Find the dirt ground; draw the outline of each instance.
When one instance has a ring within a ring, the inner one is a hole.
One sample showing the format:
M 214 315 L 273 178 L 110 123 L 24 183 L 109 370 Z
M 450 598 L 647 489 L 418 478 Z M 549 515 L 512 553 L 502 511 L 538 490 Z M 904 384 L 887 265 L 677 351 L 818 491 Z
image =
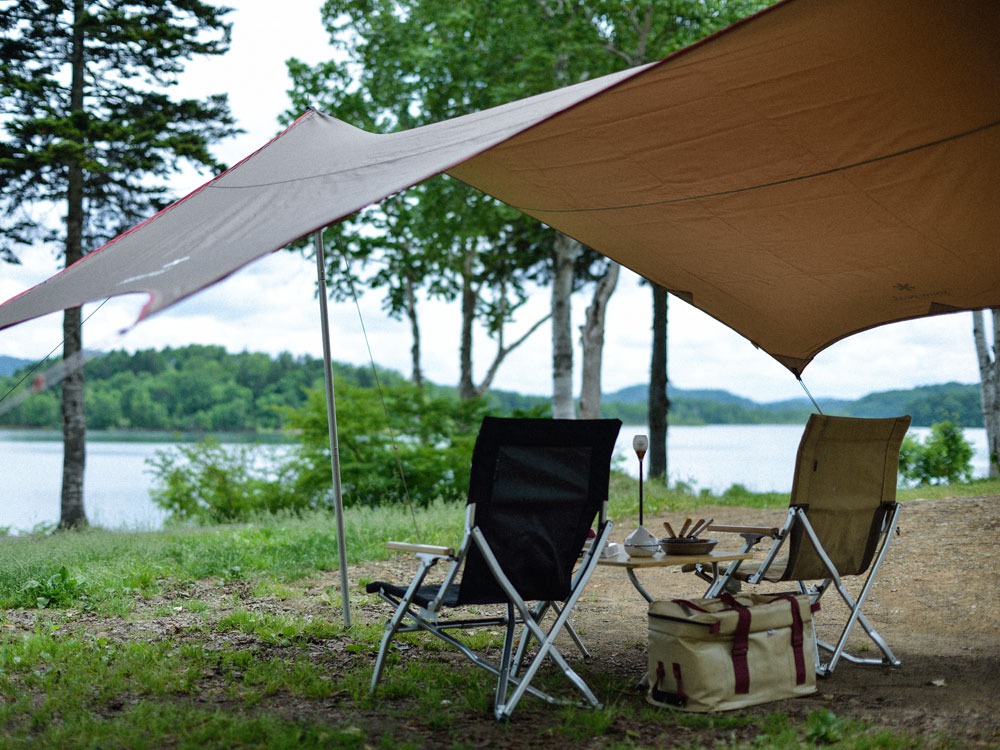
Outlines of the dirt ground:
M 748 708 L 745 714 L 764 715 L 780 709 L 798 720 L 819 709 L 922 737 L 941 734 L 960 747 L 1000 747 L 1000 713 L 995 702 L 1000 692 L 1000 603 L 998 597 L 1000 566 L 1000 495 L 955 499 L 906 501 L 900 521 L 900 530 L 864 610 L 902 663 L 897 669 L 840 662 L 831 676 L 819 680 L 815 695 Z M 629 583 L 623 569 L 599 567 L 573 619 L 592 655 L 591 671 L 614 675 L 625 682 L 639 678 L 646 668 L 646 603 Z M 705 586 L 692 576 L 671 568 L 640 572 L 640 580 L 657 597 L 700 596 Z M 727 508 L 705 509 L 698 513 L 721 524 L 781 524 L 784 512 Z M 819 637 L 835 642 L 840 632 L 831 625 L 846 615 L 835 592 L 827 592 L 816 618 Z M 396 573 L 403 559 L 353 572 L 371 578 Z M 647 528 L 659 527 L 666 518 L 646 518 Z M 617 528 L 612 538 L 619 541 L 632 529 Z M 640 740 L 660 745 L 655 736 Z M 574 653 L 569 645 L 562 650 L 568 656 Z M 636 701 L 641 701 L 642 691 L 635 689 Z M 515 711 L 514 720 L 530 698 Z
M 895 539 L 864 610 L 903 664 L 898 668 L 858 665 L 841 660 L 831 677 L 819 679 L 815 695 L 760 707 L 749 711 L 764 712 L 779 708 L 799 717 L 825 707 L 838 714 L 922 735 L 940 731 L 962 745 L 1000 747 L 1000 721 L 995 700 L 1000 691 L 1000 604 L 998 600 L 1000 557 L 1000 496 L 970 498 L 906 502 L 900 521 L 900 535 Z M 645 604 L 620 582 L 623 572 L 602 568 L 589 590 L 592 598 L 578 608 L 581 626 L 587 622 L 596 659 L 603 651 L 626 654 L 640 650 L 640 662 L 645 659 L 645 642 L 631 643 L 620 638 L 619 619 L 641 639 L 645 622 Z M 653 595 L 667 597 L 702 593 L 691 576 L 674 570 L 647 573 L 641 578 Z M 703 511 L 721 524 L 780 524 L 781 512 L 726 508 Z M 815 620 L 819 637 L 834 643 L 840 631 L 832 625 L 847 615 L 835 592 L 827 592 Z M 589 624 L 588 617 L 599 618 L 596 626 Z M 858 644 L 868 640 L 863 635 L 854 639 Z
M 945 738 L 952 747 L 1000 748 L 1000 716 L 995 703 L 1000 690 L 1000 605 L 997 601 L 1000 541 L 1000 496 L 905 502 L 900 531 L 865 610 L 903 664 L 897 669 L 840 662 L 832 676 L 819 680 L 816 694 L 745 709 L 741 714 L 761 717 L 779 710 L 801 724 L 813 712 L 826 708 L 839 717 L 863 720 L 901 734 Z M 299 657 L 304 649 L 334 677 L 361 659 L 374 663 L 373 653 L 350 648 L 351 635 L 318 639 L 290 646 L 266 644 L 247 634 L 207 627 L 205 620 L 224 616 L 237 607 L 253 612 L 339 620 L 340 610 L 331 606 L 329 592 L 339 590 L 339 573 L 331 572 L 280 598 L 254 596 L 248 584 L 207 581 L 163 599 L 143 601 L 128 618 L 107 618 L 84 612 L 65 624 L 67 630 L 82 629 L 116 639 L 185 640 L 207 648 L 243 648 L 263 659 Z M 325 723 L 333 727 L 357 726 L 372 740 L 389 734 L 424 747 L 531 747 L 560 740 L 545 737 L 544 723 L 553 721 L 534 698 L 525 697 L 508 723 L 500 727 L 489 712 L 466 716 L 447 727 L 421 725 L 418 719 L 402 726 L 396 704 L 384 702 L 372 710 L 359 707 L 344 690 L 331 697 L 312 699 L 282 695 L 268 696 L 257 708 L 295 720 Z M 603 699 L 634 704 L 636 715 L 647 707 L 637 683 L 646 668 L 646 605 L 620 569 L 603 567 L 598 569 L 572 620 L 593 655 L 584 661 L 568 643 L 562 650 L 582 675 L 602 675 L 603 683 L 621 686 L 618 692 Z M 754 740 L 754 729 L 718 731 L 682 726 L 666 730 L 660 722 L 618 722 L 599 737 L 573 743 L 580 748 L 605 747 L 610 739 L 646 746 L 749 746 Z M 375 579 L 404 581 L 413 573 L 412 557 L 401 555 L 391 560 L 350 569 L 354 621 L 381 624 L 390 614 L 387 606 L 363 594 L 362 582 Z M 657 597 L 700 596 L 705 588 L 695 577 L 671 568 L 642 573 L 643 584 Z M 722 508 L 703 510 L 721 524 L 780 524 L 783 512 Z M 839 614 L 829 591 L 816 621 L 821 639 L 836 640 L 829 625 Z M 44 612 L 7 610 L 7 627 L 33 629 Z M 402 658 L 462 660 L 439 650 L 409 649 Z M 208 676 L 198 699 L 200 703 L 224 692 Z M 191 612 L 182 605 L 188 597 L 208 604 L 209 611 Z M 670 518 L 646 518 L 646 526 L 654 528 Z M 612 538 L 619 541 L 632 529 L 617 528 Z

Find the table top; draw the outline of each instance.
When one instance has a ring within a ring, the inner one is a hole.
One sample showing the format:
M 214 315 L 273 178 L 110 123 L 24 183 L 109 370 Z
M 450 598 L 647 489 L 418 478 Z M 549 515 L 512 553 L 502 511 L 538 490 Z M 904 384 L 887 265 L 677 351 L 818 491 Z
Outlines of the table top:
M 713 551 L 700 555 L 688 555 L 666 554 L 659 552 L 652 556 L 630 556 L 623 551 L 613 556 L 600 558 L 598 564 L 615 567 L 636 568 L 678 566 L 697 563 L 708 564 L 750 559 L 753 553 L 727 552 Z

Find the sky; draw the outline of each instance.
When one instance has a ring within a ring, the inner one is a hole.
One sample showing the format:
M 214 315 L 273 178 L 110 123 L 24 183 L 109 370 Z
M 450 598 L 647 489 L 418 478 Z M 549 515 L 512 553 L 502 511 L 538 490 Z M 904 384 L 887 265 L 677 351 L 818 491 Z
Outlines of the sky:
M 284 250 L 257 261 L 226 280 L 137 325 L 133 325 L 146 298 L 133 295 L 85 306 L 84 346 L 91 350 L 134 350 L 202 344 L 221 345 L 230 351 L 323 355 L 315 262 Z M 274 0 L 229 0 L 233 33 L 231 49 L 225 56 L 191 62 L 175 94 L 191 97 L 227 92 L 233 114 L 245 133 L 214 148 L 218 158 L 230 166 L 259 148 L 279 132 L 278 116 L 288 108 L 286 60 L 293 56 L 313 65 L 333 55 L 319 17 L 322 0 L 285 0 L 277 13 Z M 857 398 L 872 392 L 948 382 L 975 383 L 979 380 L 970 312 L 887 325 L 848 338 L 822 351 L 804 371 L 803 383 L 816 398 Z M 668 339 L 668 375 L 673 386 L 682 389 L 722 389 L 761 403 L 804 396 L 801 386 L 785 368 L 736 333 L 681 300 L 670 297 Z M 409 325 L 386 316 L 378 292 L 368 292 L 355 304 L 330 304 L 332 359 L 362 365 L 370 362 L 411 374 Z M 625 270 L 608 307 L 603 382 L 604 393 L 649 381 L 651 292 L 634 273 Z M 434 382 L 451 386 L 458 382 L 459 310 L 457 304 L 425 301 L 420 307 L 424 376 Z M 544 325 L 520 348 L 506 358 L 492 387 L 537 395 L 551 394 L 551 331 Z M 61 313 L 0 331 L 0 354 L 36 360 L 61 350 Z M 8 299 L 59 271 L 59 263 L 46 249 L 22 252 L 23 265 L 0 267 L 0 300 Z M 548 311 L 549 292 L 540 288 L 516 318 L 507 340 L 514 340 Z M 477 383 L 493 356 L 495 344 L 483 334 L 476 338 L 475 358 Z M 172 183 L 177 198 L 187 194 L 213 176 L 184 173 Z M 581 324 L 590 291 L 584 291 L 573 299 L 574 331 Z M 579 383 L 579 348 L 574 359 Z

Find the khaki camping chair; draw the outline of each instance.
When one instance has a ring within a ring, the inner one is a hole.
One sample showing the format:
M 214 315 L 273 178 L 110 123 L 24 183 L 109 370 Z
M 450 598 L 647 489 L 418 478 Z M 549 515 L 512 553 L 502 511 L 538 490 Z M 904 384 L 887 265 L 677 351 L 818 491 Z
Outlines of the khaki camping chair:
M 762 562 L 733 562 L 708 590 L 706 596 L 714 596 L 739 581 L 749 583 L 797 581 L 798 591 L 810 595 L 815 607 L 831 584 L 839 594 L 850 612 L 836 645 L 817 640 L 816 673 L 823 677 L 832 673 L 840 658 L 859 664 L 900 665 L 899 661 L 862 611 L 897 527 L 900 505 L 895 501 L 900 446 L 910 422 L 910 416 L 882 419 L 860 419 L 812 414 L 809 419 L 799 445 L 790 502 L 785 524 L 779 528 L 711 525 L 713 532 L 737 532 L 745 539 L 742 551 L 747 552 L 766 536 L 774 540 Z M 882 658 L 863 658 L 844 650 L 855 624 L 859 624 L 882 653 Z M 842 578 L 867 575 L 856 598 L 849 591 Z M 706 571 L 697 571 L 707 580 L 712 580 Z M 832 654 L 824 663 L 820 652 Z
M 564 703 L 530 684 L 546 658 L 554 662 L 592 707 L 601 705 L 591 690 L 566 661 L 554 643 L 564 629 L 585 656 L 589 655 L 569 623 L 570 614 L 596 567 L 613 525 L 605 518 L 611 459 L 621 422 L 617 420 L 487 419 L 483 423 L 473 452 L 465 533 L 459 549 L 389 542 L 390 549 L 415 552 L 419 560 L 418 572 L 408 586 L 375 581 L 365 588 L 397 608 L 386 626 L 371 682 L 373 693 L 385 668 L 392 639 L 399 633 L 426 631 L 459 650 L 474 663 L 498 677 L 493 710 L 498 720 L 508 718 L 525 692 L 553 703 Z M 448 631 L 479 627 L 505 627 L 505 639 L 499 660 L 491 661 Z M 442 582 L 425 584 L 426 576 L 439 561 L 448 563 Z M 482 605 L 502 605 L 495 616 L 484 615 Z M 460 617 L 449 611 L 472 607 L 471 617 Z M 597 536 L 586 550 L 588 532 L 596 525 Z M 551 612 L 556 621 L 544 630 L 543 617 Z M 532 642 L 539 644 L 532 658 L 528 655 Z

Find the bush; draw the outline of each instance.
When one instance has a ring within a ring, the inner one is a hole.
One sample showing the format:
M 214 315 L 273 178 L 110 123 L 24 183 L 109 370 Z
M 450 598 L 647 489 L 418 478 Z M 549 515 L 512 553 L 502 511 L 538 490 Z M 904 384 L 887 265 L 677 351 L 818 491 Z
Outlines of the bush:
M 409 500 L 422 508 L 437 500 L 457 500 L 466 498 L 472 450 L 486 407 L 482 400 L 467 401 L 443 396 L 433 396 L 407 383 L 384 388 L 385 407 L 377 390 L 338 383 L 336 385 L 339 453 L 344 506 L 375 506 Z M 329 491 L 331 487 L 329 443 L 325 395 L 319 390 L 310 392 L 305 408 L 286 411 L 286 423 L 299 433 L 302 444 L 302 485 L 317 491 Z
M 374 506 L 407 501 L 424 508 L 437 501 L 463 500 L 468 494 L 468 472 L 473 448 L 486 403 L 431 396 L 410 385 L 387 387 L 385 409 L 376 390 L 337 383 L 338 443 L 344 506 Z M 171 521 L 203 523 L 228 523 L 248 520 L 261 513 L 299 512 L 333 507 L 333 499 L 325 392 L 317 390 L 309 392 L 306 407 L 285 410 L 289 427 L 296 432 L 301 444 L 287 447 L 283 457 L 260 446 L 223 446 L 211 439 L 159 452 L 147 462 L 154 476 L 151 499 L 170 514 Z M 391 426 L 386 411 L 393 416 Z
M 209 438 L 197 443 L 157 452 L 153 458 L 146 460 L 154 476 L 151 498 L 154 503 L 168 512 L 172 521 L 204 523 L 227 523 L 247 520 L 257 514 L 283 511 L 296 513 L 324 506 L 328 501 L 324 494 L 301 487 L 299 463 L 295 456 L 283 459 L 271 448 L 253 445 L 223 446 L 216 440 Z
M 900 453 L 900 475 L 906 480 L 918 486 L 954 483 L 971 480 L 973 472 L 971 461 L 974 451 L 972 444 L 965 438 L 961 429 L 948 420 L 932 425 L 930 434 L 924 443 L 909 436 L 904 439 Z

